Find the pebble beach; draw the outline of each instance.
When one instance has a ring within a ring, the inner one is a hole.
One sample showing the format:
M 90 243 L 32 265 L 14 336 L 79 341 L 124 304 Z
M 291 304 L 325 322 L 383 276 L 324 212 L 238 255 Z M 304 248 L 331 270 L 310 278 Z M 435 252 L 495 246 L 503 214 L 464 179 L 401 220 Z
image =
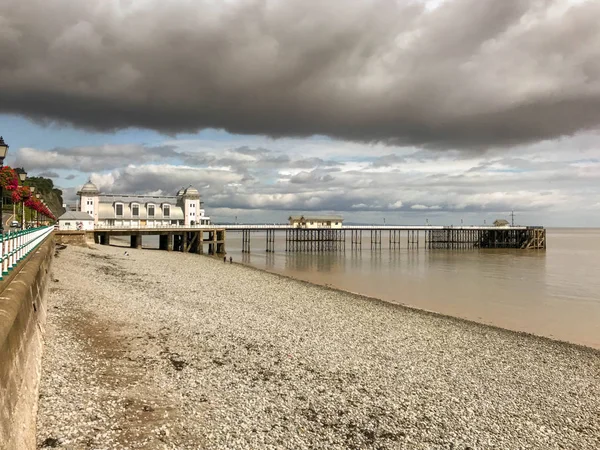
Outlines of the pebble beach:
M 68 246 L 55 254 L 49 286 L 37 434 L 39 448 L 98 449 L 576 449 L 600 449 L 600 351 L 429 313 L 299 281 L 207 256 L 106 246 L 87 248 Z

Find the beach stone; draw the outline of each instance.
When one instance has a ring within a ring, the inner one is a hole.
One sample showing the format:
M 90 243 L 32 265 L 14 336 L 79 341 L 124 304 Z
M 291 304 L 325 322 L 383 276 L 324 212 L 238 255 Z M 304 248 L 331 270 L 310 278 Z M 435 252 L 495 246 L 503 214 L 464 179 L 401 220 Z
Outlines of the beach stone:
M 600 351 L 424 312 L 286 278 L 238 264 L 230 265 L 206 256 L 129 248 L 127 258 L 120 247 L 102 246 L 91 249 L 69 246 L 61 251 L 61 258 L 53 263 L 51 276 L 57 280 L 48 291 L 48 312 L 38 417 L 38 445 L 80 449 L 199 449 L 466 449 L 533 448 L 598 449 L 600 433 Z

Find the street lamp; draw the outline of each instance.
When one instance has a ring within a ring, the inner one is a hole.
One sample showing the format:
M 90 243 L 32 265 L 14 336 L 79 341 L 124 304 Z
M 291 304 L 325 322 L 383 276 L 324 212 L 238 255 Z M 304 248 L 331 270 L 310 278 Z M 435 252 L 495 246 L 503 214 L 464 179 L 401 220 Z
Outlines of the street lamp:
M 22 198 L 22 229 L 25 229 L 25 208 L 24 204 L 25 200 L 26 199 Z M 23 185 L 27 177 L 27 172 L 23 171 L 19 173 L 19 179 Z
M 9 147 L 5 142 L 2 136 L 0 136 L 0 168 L 3 168 L 3 163 L 8 151 Z M 0 185 L 0 233 L 3 233 L 4 229 L 4 224 L 2 216 L 3 208 L 3 189 Z
M 36 227 L 39 227 L 39 211 L 36 211 Z M 39 192 L 35 194 L 36 198 L 37 199 L 39 200 L 41 195 L 40 194 Z

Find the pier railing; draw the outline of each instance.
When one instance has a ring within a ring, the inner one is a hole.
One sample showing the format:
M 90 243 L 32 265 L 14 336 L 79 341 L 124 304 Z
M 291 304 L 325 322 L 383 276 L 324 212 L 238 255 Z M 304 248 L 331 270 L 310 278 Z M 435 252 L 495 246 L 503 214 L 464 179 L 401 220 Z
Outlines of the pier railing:
M 40 227 L 30 229 L 22 230 L 0 234 L 0 246 L 2 254 L 0 280 L 11 271 L 28 255 L 49 236 L 49 234 L 53 231 L 54 227 Z
M 162 229 L 213 229 L 218 228 L 228 230 L 235 230 L 239 231 L 244 230 L 301 229 L 320 229 L 371 230 L 375 229 L 380 230 L 445 230 L 449 229 L 456 230 L 523 230 L 535 228 L 544 228 L 537 226 L 509 226 L 505 227 L 470 225 L 465 226 L 431 225 L 344 225 L 340 228 L 326 227 L 321 228 L 305 227 L 297 227 L 287 224 L 217 224 L 201 225 L 199 224 L 191 225 L 167 224 L 137 225 L 130 224 L 126 225 L 96 225 L 94 231 L 105 230 L 144 229 L 153 229 L 157 228 Z
M 137 230 L 142 229 L 173 229 L 175 230 L 180 229 L 196 229 L 200 230 L 205 229 L 225 228 L 224 226 L 212 224 L 210 225 L 201 225 L 197 224 L 193 225 L 160 224 L 144 225 L 144 226 L 128 224 L 129 225 L 96 225 L 94 230 L 84 230 L 87 231 L 120 230 L 126 230 L 133 229 Z

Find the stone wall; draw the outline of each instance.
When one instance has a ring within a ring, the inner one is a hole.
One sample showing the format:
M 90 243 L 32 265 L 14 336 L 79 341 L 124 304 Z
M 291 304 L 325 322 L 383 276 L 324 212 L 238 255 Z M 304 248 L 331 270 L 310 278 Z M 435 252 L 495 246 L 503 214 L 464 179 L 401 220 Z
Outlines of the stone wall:
M 61 230 L 54 232 L 56 243 L 60 244 L 82 246 L 88 246 L 94 244 L 94 233 L 87 231 L 69 231 Z
M 54 238 L 50 236 L 18 266 L 14 275 L 0 284 L 0 323 L 0 449 L 36 449 L 35 430 L 39 382 L 41 370 L 41 359 L 46 310 L 45 295 L 54 248 Z

